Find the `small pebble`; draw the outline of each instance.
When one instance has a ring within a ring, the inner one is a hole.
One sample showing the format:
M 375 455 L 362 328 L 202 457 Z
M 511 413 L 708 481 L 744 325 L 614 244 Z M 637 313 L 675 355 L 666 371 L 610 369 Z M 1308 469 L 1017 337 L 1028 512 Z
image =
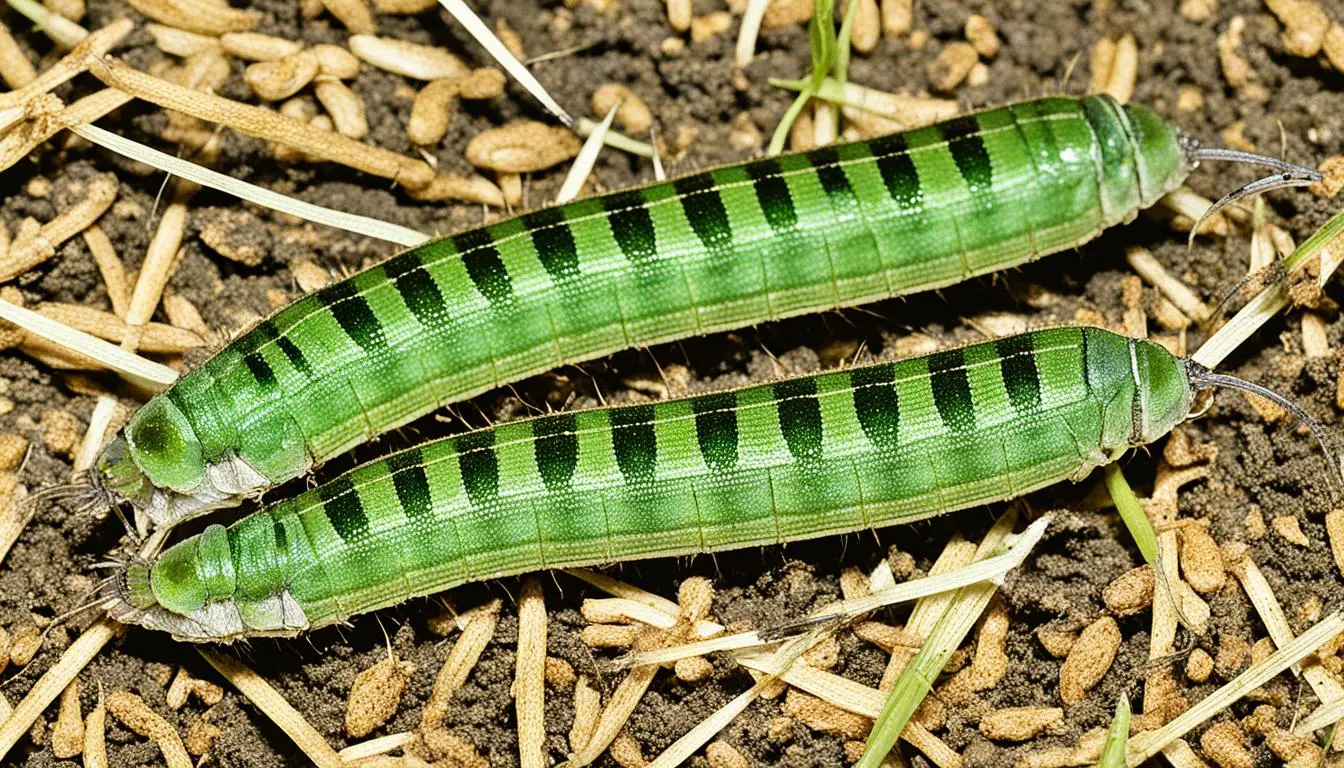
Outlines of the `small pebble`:
M 936 92 L 949 93 L 955 90 L 967 76 L 978 61 L 977 51 L 971 44 L 959 41 L 950 43 L 943 48 L 933 62 L 928 65 L 928 76 L 931 88 Z
M 1195 648 L 1190 654 L 1186 661 L 1185 672 L 1187 678 L 1196 683 L 1202 683 L 1207 681 L 1213 670 L 1214 663 L 1212 658 L 1203 648 Z
M 1310 541 L 1302 530 L 1298 518 L 1292 515 L 1286 515 L 1274 518 L 1271 522 L 1272 529 L 1281 537 L 1291 543 L 1305 548 L 1310 545 Z

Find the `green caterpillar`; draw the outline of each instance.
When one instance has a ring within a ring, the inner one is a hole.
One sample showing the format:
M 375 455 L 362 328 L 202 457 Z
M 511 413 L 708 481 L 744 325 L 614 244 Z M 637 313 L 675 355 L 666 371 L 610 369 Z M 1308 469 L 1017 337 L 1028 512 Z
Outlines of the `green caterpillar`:
M 226 641 L 261 635 L 288 636 L 466 582 L 536 570 L 774 544 L 895 524 L 1017 496 L 1066 479 L 1078 480 L 1131 447 L 1151 443 L 1188 417 L 1197 391 L 1211 385 L 1234 386 L 1274 398 L 1321 431 L 1299 408 L 1250 383 L 1216 374 L 1153 343 L 1087 326 L 1037 331 L 914 358 L 656 403 L 549 415 L 436 441 L 362 466 L 324 485 L 258 511 L 226 528 L 215 524 L 175 545 L 150 562 L 135 562 L 106 583 L 101 602 L 112 617 L 196 641 Z
M 927 128 L 703 172 L 670 181 L 536 211 L 429 243 L 298 300 L 264 320 L 145 406 L 104 450 L 89 478 L 101 500 L 133 503 L 141 532 L 242 501 L 429 411 L 532 374 L 619 350 L 941 287 L 1087 242 L 1179 186 L 1203 158 L 1230 159 L 1269 165 L 1283 172 L 1254 188 L 1305 183 L 1320 177 L 1312 170 L 1226 150 L 1201 149 L 1152 111 L 1103 96 L 1040 99 L 963 116 Z

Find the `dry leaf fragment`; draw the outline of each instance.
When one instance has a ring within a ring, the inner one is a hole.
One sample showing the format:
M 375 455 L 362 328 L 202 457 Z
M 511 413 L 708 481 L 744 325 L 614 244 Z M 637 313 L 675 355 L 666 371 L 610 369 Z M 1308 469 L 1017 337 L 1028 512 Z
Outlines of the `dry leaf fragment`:
M 415 669 L 415 665 L 391 655 L 359 673 L 356 677 L 348 698 L 345 719 L 345 733 L 352 738 L 363 738 L 387 721 L 395 712 L 407 682 Z
M 466 147 L 466 159 L 474 166 L 502 172 L 523 173 L 542 170 L 575 157 L 581 147 L 579 139 L 567 129 L 528 120 L 522 120 L 480 133 Z
M 991 740 L 1019 742 L 1033 738 L 1046 730 L 1063 724 L 1065 714 L 1061 708 L 1049 707 L 1020 707 L 1000 709 L 989 713 L 980 719 L 979 730 L 982 735 Z
M 1122 640 L 1118 626 L 1111 616 L 1103 616 L 1084 629 L 1061 666 L 1059 684 L 1061 697 L 1067 704 L 1082 700 L 1088 691 L 1100 681 L 1111 665 Z

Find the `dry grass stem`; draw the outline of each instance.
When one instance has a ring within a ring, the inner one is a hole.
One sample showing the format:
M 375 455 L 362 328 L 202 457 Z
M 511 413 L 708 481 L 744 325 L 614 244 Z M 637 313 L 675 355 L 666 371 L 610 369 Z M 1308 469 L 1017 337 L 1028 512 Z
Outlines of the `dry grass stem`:
M 82 234 L 104 281 L 113 312 L 118 317 L 124 319 L 129 305 L 129 292 L 125 267 L 104 231 L 95 224 L 84 230 Z
M 180 736 L 170 724 L 154 711 L 138 696 L 127 691 L 116 691 L 109 695 L 106 702 L 107 710 L 133 732 L 156 742 L 162 752 L 168 768 L 193 768 L 193 763 Z
M 258 11 L 235 9 L 226 4 L 207 0 L 128 0 L 130 5 L 148 18 L 166 25 L 206 35 L 219 36 L 225 33 L 250 31 L 260 23 L 263 17 Z
M 85 187 L 83 197 L 42 227 L 35 237 L 25 239 L 12 244 L 0 265 L 0 281 L 6 281 L 18 276 L 53 256 L 62 243 L 89 227 L 110 207 L 118 192 L 117 180 L 114 174 L 100 174 L 92 179 Z
M 904 130 L 925 126 L 956 115 L 960 109 L 956 100 L 898 94 L 891 93 L 848 82 L 842 85 L 833 79 L 827 77 L 818 93 L 818 97 L 830 102 L 863 110 L 893 121 Z
M 440 0 L 440 4 L 476 39 L 506 72 L 516 80 L 548 110 L 567 126 L 573 126 L 574 120 L 515 56 L 508 46 L 496 35 L 489 28 L 463 0 Z
M 588 683 L 587 675 L 578 677 L 575 686 L 573 705 L 574 709 L 574 719 L 568 737 L 571 752 L 578 752 L 588 743 L 595 728 L 601 713 L 600 693 Z
M 160 300 L 163 290 L 174 271 L 174 263 L 184 235 L 187 218 L 186 202 L 176 201 L 166 207 L 149 246 L 128 306 L 126 324 L 139 330 L 148 324 Z M 141 338 L 137 336 L 134 342 L 138 347 Z
M 593 729 L 591 736 L 583 746 L 575 750 L 568 763 L 570 768 L 582 768 L 592 763 L 601 755 L 621 731 L 651 683 L 659 667 L 650 665 L 632 669 L 616 688 Z
M 465 681 L 493 635 L 497 624 L 501 603 L 497 598 L 474 612 L 451 650 L 443 666 L 436 677 L 431 693 L 422 712 L 420 732 L 428 732 L 441 727 L 453 695 Z
M 1127 745 L 1128 765 L 1135 766 L 1157 754 L 1170 742 L 1181 737 L 1208 719 L 1224 711 L 1233 703 L 1270 680 L 1281 672 L 1306 658 L 1344 629 L 1344 615 L 1333 613 L 1285 646 L 1247 669 L 1210 695 L 1157 730 L 1141 733 L 1130 738 Z M 1295 729 L 1299 733 L 1309 732 L 1312 714 Z
M 739 68 L 744 68 L 751 63 L 753 58 L 759 31 L 767 9 L 772 0 L 748 0 L 742 19 L 738 37 L 735 46 L 734 64 Z
M 116 372 L 136 384 L 151 391 L 161 391 L 177 380 L 177 373 L 170 368 L 130 353 L 93 336 L 53 321 L 37 313 L 0 299 L 0 318 L 16 325 L 78 358 L 83 356 L 97 362 L 99 366 Z
M 469 71 L 460 58 L 443 48 L 418 44 L 393 38 L 356 34 L 349 39 L 349 48 L 359 59 L 380 69 L 414 79 L 426 81 L 460 77 Z
M 34 98 L 24 116 L 29 119 L 0 138 L 0 170 L 6 169 L 29 155 L 61 129 L 69 128 L 94 121 L 129 102 L 128 96 L 113 89 L 105 89 L 84 97 L 61 110 L 60 100 L 48 93 Z
M 67 55 L 45 70 L 25 86 L 0 95 L 0 109 L 25 105 L 41 94 L 46 93 L 75 77 L 87 68 L 89 60 L 105 55 L 110 49 L 120 43 L 134 28 L 135 24 L 131 19 L 123 18 L 93 32 Z
M 19 89 L 30 84 L 37 76 L 36 69 L 20 48 L 8 29 L 4 24 L 0 22 L 0 76 L 11 89 Z
M 1127 33 L 1117 41 L 1102 39 L 1095 44 L 1091 53 L 1090 66 L 1091 77 L 1089 89 L 1089 93 L 1104 93 L 1112 96 L 1122 103 L 1126 103 L 1132 97 L 1137 78 L 1138 56 L 1137 42 L 1132 34 Z
M 1149 251 L 1139 246 L 1132 246 L 1126 249 L 1126 260 L 1139 276 L 1152 285 L 1185 315 L 1198 322 L 1204 322 L 1212 315 L 1212 310 L 1196 296 L 1192 290 L 1177 278 L 1169 274 L 1166 270 Z
M 567 174 L 555 199 L 555 203 L 560 204 L 568 202 L 577 197 L 594 166 L 605 141 L 605 138 L 616 115 L 620 104 L 618 102 L 610 107 L 601 123 L 585 140 Z
M 340 768 L 342 762 L 340 757 L 314 728 L 265 680 L 254 671 L 236 659 L 221 652 L 203 647 L 197 647 L 197 651 L 224 677 L 293 740 L 309 759 L 320 768 Z
M 71 130 L 94 143 L 193 182 L 231 194 L 242 199 L 316 223 L 410 247 L 422 244 L 428 240 L 428 236 L 405 227 L 354 214 L 329 209 L 299 200 L 238 180 L 204 167 L 137 143 L 95 126 L 85 125 Z
M 515 678 L 513 687 L 521 768 L 544 768 L 547 764 L 545 745 L 545 674 L 547 618 L 543 594 L 539 584 L 534 577 L 525 582 L 519 601 L 518 637 Z
M 625 598 L 606 598 L 602 599 L 586 599 L 581 606 L 581 612 L 587 621 L 597 624 L 610 624 L 636 621 L 665 630 L 673 628 L 677 622 L 677 617 L 638 601 Z
M 108 341 L 122 343 L 132 331 L 126 323 L 115 315 L 84 305 L 48 302 L 36 306 L 34 310 L 47 318 Z M 152 353 L 180 354 L 191 348 L 204 344 L 205 340 L 190 331 L 159 323 L 147 323 L 140 331 L 138 347 L 140 351 Z
M 415 740 L 416 732 L 408 731 L 388 735 L 371 739 L 354 744 L 339 751 L 338 755 L 347 766 L 372 757 L 386 754 L 411 744 Z
M 164 108 L 177 110 L 202 120 L 226 125 L 245 134 L 281 143 L 317 157 L 396 181 L 411 189 L 427 186 L 434 179 L 434 172 L 426 163 L 366 145 L 330 131 L 324 131 L 272 111 L 183 87 L 132 68 L 117 60 L 97 60 L 90 65 L 90 71 L 106 84 Z
M 32 21 L 35 29 L 42 32 L 59 47 L 63 49 L 72 49 L 89 36 L 88 31 L 73 20 L 54 11 L 51 0 L 46 4 L 41 4 L 34 0 L 8 0 L 9 5 Z
M 1212 201 L 1200 195 L 1188 187 L 1182 186 L 1160 198 L 1158 205 L 1175 213 L 1172 223 L 1175 228 L 1188 232 L 1212 205 Z M 1239 209 L 1236 205 L 1230 205 L 1203 219 L 1197 233 L 1203 235 L 1226 236 L 1232 233 L 1233 226 L 1230 220 Z

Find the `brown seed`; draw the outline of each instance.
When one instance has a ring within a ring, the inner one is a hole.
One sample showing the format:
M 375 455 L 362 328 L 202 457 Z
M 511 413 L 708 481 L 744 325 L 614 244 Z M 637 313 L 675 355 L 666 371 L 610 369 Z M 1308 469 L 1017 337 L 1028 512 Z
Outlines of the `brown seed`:
M 1242 88 L 1250 83 L 1252 71 L 1249 63 L 1240 53 L 1245 27 L 1245 19 L 1239 15 L 1231 19 L 1227 28 L 1217 39 L 1217 49 L 1223 76 L 1227 83 L 1235 88 Z
M 1192 651 L 1187 660 L 1185 668 L 1185 674 L 1192 682 L 1201 683 L 1206 682 L 1213 670 L 1213 659 L 1203 648 L 1197 648 Z
M 545 660 L 544 674 L 545 682 L 555 688 L 568 688 L 574 685 L 576 677 L 573 667 L 564 659 L 548 656 Z
M 348 44 L 352 53 L 367 63 L 393 73 L 425 81 L 459 77 L 469 71 L 461 59 L 442 48 L 417 44 L 397 39 L 356 34 L 350 37 Z
M 11 472 L 18 469 L 27 453 L 29 446 L 28 440 L 20 435 L 12 433 L 0 434 L 0 472 Z
M 366 117 L 364 100 L 355 92 L 338 79 L 324 76 L 318 80 L 315 90 L 316 96 L 331 117 L 338 133 L 354 139 L 360 139 L 367 135 L 369 129 Z
M 374 0 L 373 4 L 374 8 L 378 13 L 391 14 L 418 14 L 438 6 L 438 0 Z
M 1230 633 L 1226 633 L 1219 636 L 1219 643 L 1214 662 L 1214 669 L 1223 678 L 1230 679 L 1240 672 L 1245 665 L 1250 653 L 1250 646 L 1245 639 Z
M 439 174 L 433 178 L 428 185 L 417 189 L 408 189 L 406 194 L 413 199 L 423 201 L 439 201 L 451 199 L 498 207 L 504 207 L 504 198 L 500 189 L 486 178 L 479 176 L 464 177 L 456 174 Z
M 1065 658 L 1069 653 L 1078 639 L 1078 633 L 1071 631 L 1067 631 L 1043 627 L 1037 630 L 1036 635 L 1038 640 L 1046 651 L 1056 658 Z
M 706 746 L 706 758 L 712 768 L 750 768 L 751 764 L 748 760 L 737 748 L 722 740 L 717 740 Z
M 773 0 L 768 6 L 762 20 L 761 29 L 774 29 L 795 26 L 808 22 L 813 16 L 813 0 Z
M 1226 582 L 1226 575 L 1222 555 L 1217 544 L 1203 525 L 1193 524 L 1182 528 L 1180 532 L 1180 545 L 1179 556 L 1181 571 L 1185 579 L 1194 590 L 1202 594 L 1211 594 L 1220 590 Z
M 643 135 L 648 132 L 653 123 L 652 113 L 644 101 L 633 91 L 626 86 L 614 83 L 607 83 L 600 86 L 594 91 L 591 102 L 594 113 L 598 115 L 604 115 L 619 102 L 616 119 L 628 132 Z
M 323 4 L 330 13 L 334 16 L 353 34 L 370 35 L 376 32 L 376 23 L 366 0 L 323 0 Z
M 1187 20 L 1197 23 L 1201 23 L 1210 20 L 1216 13 L 1218 5 L 1218 0 L 1182 0 L 1179 9 L 1180 14 Z
M 980 720 L 979 731 L 986 738 L 997 741 L 1023 741 L 1033 738 L 1046 730 L 1063 724 L 1064 714 L 1063 709 L 1052 707 L 1021 707 L 1000 709 L 989 713 Z
M 415 670 L 415 665 L 391 656 L 358 673 L 348 697 L 345 719 L 345 733 L 352 738 L 363 738 L 387 721 L 395 712 L 407 682 Z
M 54 756 L 60 759 L 68 759 L 82 753 L 84 745 L 84 723 L 80 708 L 78 679 L 72 681 L 61 694 L 57 721 L 51 732 L 51 744 Z
M 678 601 L 682 619 L 691 623 L 701 621 L 709 616 L 714 594 L 713 584 L 705 577 L 691 577 L 682 582 L 678 590 Z
M 318 73 L 318 60 L 311 51 L 301 51 L 295 54 L 272 61 L 262 61 L 248 66 L 244 73 L 244 80 L 257 96 L 267 101 L 277 101 L 289 98 L 309 84 Z
M 1114 580 L 1103 589 L 1102 598 L 1109 610 L 1120 616 L 1130 615 L 1146 609 L 1152 603 L 1154 592 L 1154 576 L 1151 567 L 1146 564 L 1126 572 Z
M 1300 520 L 1294 515 L 1286 515 L 1272 519 L 1270 524 L 1271 528 L 1281 537 L 1291 543 L 1305 548 L 1310 546 L 1310 541 L 1300 527 Z
M 408 752 L 432 761 L 438 766 L 445 768 L 489 768 L 489 762 L 479 752 L 473 743 L 441 727 L 426 731 L 421 731 L 417 734 L 418 738 Z M 395 764 L 403 768 L 416 768 L 424 763 L 413 763 L 408 760 Z
M 466 159 L 474 166 L 497 171 L 523 173 L 542 170 L 575 157 L 581 146 L 579 139 L 567 129 L 528 120 L 522 120 L 478 134 L 466 147 Z
M 624 768 L 644 768 L 648 763 L 642 753 L 641 745 L 626 730 L 622 730 L 611 743 L 608 751 L 613 761 Z
M 226 33 L 218 38 L 217 45 L 230 55 L 248 61 L 258 62 L 275 61 L 297 53 L 303 48 L 302 43 L 279 37 L 250 32 Z M 206 45 L 203 49 L 211 47 Z
M 207 713 L 195 718 L 188 728 L 185 740 L 185 745 L 189 753 L 199 757 L 208 753 L 217 739 L 223 734 L 221 729 L 209 722 Z
M 701 656 L 694 656 L 677 660 L 674 665 L 674 671 L 678 678 L 686 682 L 699 682 L 709 678 L 713 673 L 713 666 L 708 660 Z
M 325 44 L 313 46 L 312 50 L 318 61 L 320 74 L 343 80 L 347 80 L 357 76 L 359 69 L 359 59 L 346 49 L 337 45 Z
M 993 58 L 999 50 L 1000 42 L 993 24 L 985 17 L 978 14 L 972 14 L 967 19 L 964 32 L 967 39 L 976 50 L 979 55 L 984 58 Z
M 691 39 L 693 43 L 697 43 L 709 40 L 725 32 L 731 27 L 733 20 L 731 14 L 725 11 L 717 11 L 706 15 L 694 17 L 690 22 Z M 679 0 L 671 0 L 672 3 Z M 689 7 L 691 3 L 685 3 Z
M 1122 640 L 1118 626 L 1112 617 L 1104 616 L 1085 628 L 1072 648 L 1061 667 L 1059 685 L 1062 699 L 1068 704 L 1082 700 L 1088 691 L 1099 682 L 1109 669 Z
M 1344 26 L 1334 22 L 1330 27 L 1323 41 L 1323 51 L 1331 65 L 1338 71 L 1344 72 Z
M 162 24 L 206 35 L 218 36 L 228 32 L 240 32 L 252 30 L 261 22 L 262 16 L 258 11 L 235 9 L 226 4 L 209 0 L 128 0 L 131 6 L 145 16 Z
M 57 409 L 49 409 L 43 412 L 41 419 L 44 446 L 52 453 L 72 457 L 77 449 L 83 433 L 82 425 L 75 415 Z
M 203 35 L 172 27 L 158 24 L 151 23 L 146 25 L 146 29 L 154 39 L 155 45 L 161 50 L 172 55 L 185 58 L 206 49 L 219 47 L 222 39 L 207 35 Z
M 1211 726 L 1201 735 L 1200 744 L 1202 751 L 1221 768 L 1254 768 L 1255 762 L 1245 745 L 1244 734 L 1234 721 L 1224 721 Z
M 932 89 L 937 92 L 950 93 L 965 79 L 978 60 L 976 49 L 970 44 L 960 41 L 947 44 L 928 67 L 928 78 Z
M 890 38 L 900 37 L 910 31 L 913 20 L 913 0 L 882 0 L 881 5 L 882 29 L 884 35 Z
M 627 625 L 603 624 L 595 624 L 584 627 L 581 633 L 582 640 L 589 646 L 599 648 L 613 648 L 628 647 L 634 642 L 637 631 L 635 627 Z

